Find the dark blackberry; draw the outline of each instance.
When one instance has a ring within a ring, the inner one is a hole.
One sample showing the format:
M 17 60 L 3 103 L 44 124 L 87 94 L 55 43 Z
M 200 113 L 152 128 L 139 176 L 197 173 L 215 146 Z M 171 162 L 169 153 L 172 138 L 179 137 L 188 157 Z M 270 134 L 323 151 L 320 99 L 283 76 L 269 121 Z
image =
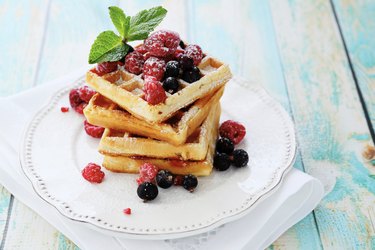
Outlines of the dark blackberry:
M 234 150 L 233 154 L 233 158 L 232 162 L 234 166 L 239 168 L 242 167 L 246 166 L 249 160 L 248 154 L 245 150 L 241 149 L 236 149 L 238 150 Z
M 173 94 L 177 92 L 179 87 L 179 83 L 177 79 L 174 77 L 169 77 L 165 79 L 163 83 L 163 87 L 165 91 L 171 94 Z
M 166 67 L 164 75 L 166 77 L 177 77 L 179 76 L 180 68 L 180 64 L 176 61 L 172 60 L 174 61 L 169 61 L 166 65 Z
M 198 184 L 198 182 L 197 177 L 191 174 L 187 175 L 186 174 L 183 178 L 183 184 L 182 184 L 185 189 L 191 192 L 193 192 L 197 186 Z
M 230 139 L 223 137 L 222 137 L 218 139 L 216 143 L 216 151 L 220 153 L 225 153 L 229 155 L 232 154 L 232 153 L 234 149 L 234 144 Z
M 201 78 L 200 71 L 198 67 L 194 67 L 190 70 L 187 70 L 183 71 L 182 79 L 185 81 L 189 83 L 192 83 L 200 79 Z
M 186 55 L 182 55 L 179 60 L 180 65 L 183 70 L 186 71 L 184 70 L 189 70 L 193 68 L 194 66 L 194 60 L 190 57 Z
M 224 153 L 216 153 L 214 157 L 214 161 L 213 164 L 216 170 L 217 169 L 219 171 L 225 171 L 229 168 L 231 163 L 229 155 L 228 155 Z
M 149 201 L 154 199 L 157 197 L 158 193 L 158 189 L 156 185 L 150 182 L 144 182 L 138 186 L 137 193 L 139 197 L 145 201 Z
M 157 173 L 156 177 L 156 181 L 159 187 L 166 189 L 172 186 L 173 184 L 173 177 L 172 173 L 166 170 L 161 170 Z
M 186 46 L 182 40 L 180 40 L 179 46 L 183 49 L 185 49 Z

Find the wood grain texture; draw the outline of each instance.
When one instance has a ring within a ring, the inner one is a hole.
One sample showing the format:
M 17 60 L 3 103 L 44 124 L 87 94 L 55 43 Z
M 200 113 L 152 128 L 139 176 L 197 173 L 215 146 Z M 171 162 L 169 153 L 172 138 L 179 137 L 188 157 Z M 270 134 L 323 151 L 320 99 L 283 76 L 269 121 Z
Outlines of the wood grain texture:
M 375 129 L 375 48 L 375 14 L 375 2 L 371 0 L 334 0 L 333 2 L 343 34 L 356 77 L 358 81 L 359 87 L 364 98 L 373 128 Z
M 372 218 L 368 210 L 375 206 L 375 180 L 370 177 L 374 170 L 361 158 L 361 151 L 366 143 L 372 143 L 369 138 L 369 132 L 348 63 L 329 1 L 293 1 L 271 0 L 271 6 L 282 63 L 295 122 L 305 170 L 311 174 L 323 180 L 328 185 L 335 182 L 332 192 L 328 194 L 315 211 L 323 247 L 329 249 L 371 249 L 374 245 L 374 231 Z M 367 136 L 368 140 L 358 140 L 352 137 L 354 134 Z
M 0 61 L 0 96 L 5 96 L 16 93 L 32 86 L 36 75 L 38 65 L 38 61 L 43 41 L 44 30 L 46 21 L 46 15 L 48 7 L 48 0 L 37 0 L 33 1 L 21 0 L 19 1 L 2 1 L 0 5 L 0 39 L 2 58 Z
M 251 1 L 192 1 L 189 7 L 189 27 L 190 35 L 189 40 L 201 45 L 204 50 L 208 50 L 211 54 L 229 63 L 234 73 L 247 79 L 254 83 L 262 86 L 288 110 L 290 111 L 287 91 L 282 71 L 273 25 L 272 19 L 267 1 L 261 1 L 253 0 Z M 289 230 L 278 240 L 271 247 L 280 249 L 284 247 L 305 249 L 310 247 L 314 249 L 320 249 L 321 245 L 313 214 L 311 214 Z M 302 170 L 302 161 L 298 158 L 296 162 L 295 167 Z M 212 6 L 215 6 L 215 11 L 212 11 Z M 221 16 L 217 19 L 215 16 Z

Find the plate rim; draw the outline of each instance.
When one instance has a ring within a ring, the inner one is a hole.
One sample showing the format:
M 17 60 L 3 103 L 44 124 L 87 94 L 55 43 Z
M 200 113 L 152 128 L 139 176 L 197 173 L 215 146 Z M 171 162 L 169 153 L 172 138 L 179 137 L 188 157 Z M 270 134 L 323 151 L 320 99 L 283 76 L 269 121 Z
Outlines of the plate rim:
M 159 239 L 172 239 L 190 236 L 209 231 L 229 222 L 234 221 L 248 214 L 257 204 L 271 195 L 278 189 L 284 180 L 286 175 L 293 166 L 296 159 L 297 151 L 297 144 L 294 124 L 290 116 L 280 103 L 275 99 L 262 87 L 258 85 L 254 85 L 250 82 L 240 77 L 234 77 L 230 80 L 250 91 L 255 92 L 264 104 L 273 108 L 282 119 L 284 124 L 284 132 L 290 130 L 288 134 L 290 139 L 287 152 L 283 162 L 274 175 L 269 185 L 260 192 L 254 195 L 256 197 L 248 199 L 247 207 L 244 209 L 221 218 L 211 221 L 205 225 L 192 229 L 177 232 L 167 231 L 158 233 L 150 232 L 137 233 L 121 228 L 109 227 L 107 222 L 98 223 L 94 221 L 88 215 L 78 217 L 72 215 L 73 212 L 67 204 L 56 199 L 50 195 L 45 196 L 45 190 L 48 190 L 44 186 L 43 180 L 35 173 L 32 166 L 31 155 L 32 137 L 38 124 L 57 104 L 61 97 L 67 93 L 72 88 L 80 86 L 84 83 L 84 76 L 80 76 L 71 84 L 63 87 L 56 91 L 47 101 L 31 118 L 25 127 L 22 139 L 20 143 L 19 159 L 22 171 L 31 183 L 34 191 L 39 197 L 57 210 L 62 215 L 75 223 L 84 224 L 90 228 L 108 235 L 117 237 L 133 239 L 147 239 L 152 240 Z

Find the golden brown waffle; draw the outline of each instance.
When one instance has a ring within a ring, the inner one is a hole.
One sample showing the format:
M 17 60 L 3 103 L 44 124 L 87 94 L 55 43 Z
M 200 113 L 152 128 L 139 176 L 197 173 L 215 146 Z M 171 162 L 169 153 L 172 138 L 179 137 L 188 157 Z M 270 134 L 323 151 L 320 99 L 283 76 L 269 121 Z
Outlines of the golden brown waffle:
M 187 106 L 202 97 L 212 93 L 224 85 L 231 77 L 231 73 L 229 67 L 218 60 L 209 56 L 205 56 L 198 67 L 203 75 L 201 79 L 191 84 L 179 79 L 181 89 L 172 95 L 167 92 L 167 98 L 164 103 L 153 105 L 146 102 L 143 98 L 144 94 L 142 89 L 144 82 L 140 75 L 138 76 L 125 71 L 123 68 L 111 73 L 99 76 L 91 71 L 87 72 L 86 79 L 87 83 L 98 92 L 111 100 L 141 120 L 145 120 L 151 123 L 160 123 L 166 120 L 179 110 Z
M 99 94 L 94 95 L 91 99 L 88 105 L 84 110 L 84 113 L 89 123 L 99 126 L 115 130 L 124 131 L 139 135 L 164 141 L 174 145 L 180 145 L 184 143 L 188 137 L 194 132 L 196 128 L 200 126 L 213 106 L 218 103 L 224 91 L 224 87 L 221 87 L 215 94 L 204 97 L 185 109 L 180 110 L 172 117 L 163 123 L 157 124 L 151 124 L 137 118 L 136 118 L 105 97 Z
M 106 129 L 101 139 L 99 146 L 99 152 L 106 155 L 117 156 L 124 156 L 141 157 L 183 160 L 202 160 L 206 158 L 209 143 L 211 138 L 217 129 L 217 125 L 220 117 L 220 111 L 219 104 L 215 103 L 207 117 L 200 127 L 197 128 L 187 140 L 186 143 L 178 146 L 173 145 L 166 142 L 137 136 L 124 132 L 115 131 L 115 130 Z
M 164 169 L 169 171 L 175 174 L 181 175 L 192 174 L 198 176 L 207 176 L 211 173 L 213 166 L 213 157 L 218 130 L 218 121 L 220 114 L 220 107 L 219 104 L 215 112 L 217 115 L 217 121 L 215 122 L 215 126 L 209 139 L 209 145 L 207 154 L 204 160 L 200 161 L 187 161 L 171 159 L 163 159 L 143 157 L 129 156 L 118 156 L 104 155 L 103 166 L 107 169 L 114 172 L 129 173 L 139 173 L 139 167 L 146 162 L 153 164 L 160 169 Z

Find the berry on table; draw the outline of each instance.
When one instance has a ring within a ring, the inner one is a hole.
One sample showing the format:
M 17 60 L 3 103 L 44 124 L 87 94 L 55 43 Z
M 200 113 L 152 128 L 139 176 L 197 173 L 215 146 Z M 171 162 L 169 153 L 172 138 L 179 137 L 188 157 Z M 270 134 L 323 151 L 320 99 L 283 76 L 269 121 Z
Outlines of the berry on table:
M 174 178 L 171 172 L 170 172 L 166 170 L 161 170 L 157 173 L 156 178 L 156 182 L 159 187 L 166 189 L 172 186 L 173 184 Z
M 129 72 L 138 75 L 142 73 L 143 69 L 144 62 L 145 62 L 142 54 L 136 51 L 135 51 L 128 54 L 127 55 L 125 59 L 125 69 Z
M 144 42 L 144 48 L 154 56 L 159 57 L 165 57 L 174 53 L 178 46 L 180 42 L 180 38 L 178 34 L 178 33 L 171 31 L 164 30 L 160 30 L 160 31 L 153 32 Z
M 194 60 L 190 57 L 185 54 L 181 54 L 183 55 L 179 56 L 179 62 L 181 67 L 184 71 L 192 69 L 194 66 Z
M 201 75 L 200 76 L 200 71 L 198 67 L 194 67 L 190 70 L 183 71 L 182 79 L 189 83 L 192 83 L 200 79 Z
M 153 78 L 147 78 L 145 81 L 143 88 L 144 94 L 145 94 L 144 97 L 147 102 L 152 105 L 155 105 L 161 103 L 165 101 L 167 97 L 164 89 L 160 82 L 156 80 Z
M 222 137 L 218 139 L 216 143 L 216 151 L 220 153 L 225 153 L 229 155 L 232 154 L 233 150 L 234 150 L 234 146 L 233 142 L 229 139 L 224 137 Z
M 178 77 L 180 72 L 180 66 L 178 62 L 174 60 L 171 61 L 170 61 L 166 64 L 165 73 L 165 77 Z
M 249 160 L 248 154 L 245 150 L 241 149 L 236 149 L 238 150 L 234 150 L 233 154 L 233 158 L 232 162 L 234 166 L 238 167 L 238 168 L 246 166 Z
M 220 136 L 225 137 L 231 140 L 234 144 L 238 144 L 242 141 L 246 134 L 246 128 L 241 124 L 235 121 L 231 120 L 228 120 L 221 124 L 221 125 L 219 129 Z
M 229 155 L 228 155 L 224 153 L 219 153 L 217 152 L 214 157 L 214 160 L 213 165 L 216 170 L 221 171 L 225 171 L 229 168 L 231 163 Z
M 173 94 L 177 92 L 179 87 L 179 83 L 177 79 L 174 77 L 168 77 L 164 80 L 163 85 L 163 89 L 167 92 L 171 94 Z
M 157 197 L 158 193 L 158 189 L 156 185 L 150 182 L 144 182 L 138 186 L 137 191 L 138 196 L 145 201 L 149 201 L 154 199 Z
M 144 163 L 139 169 L 139 178 L 136 180 L 138 184 L 140 184 L 144 182 L 154 182 L 156 176 L 158 172 L 158 168 L 154 165 L 150 163 Z
M 202 60 L 203 56 L 202 49 L 197 45 L 189 45 L 185 47 L 185 52 L 184 54 L 189 57 L 193 59 L 194 63 L 195 66 L 199 65 L 199 64 Z
M 187 190 L 190 192 L 193 192 L 197 186 L 198 185 L 198 181 L 197 177 L 191 174 L 187 175 L 186 174 L 183 178 L 183 181 L 182 186 Z
M 164 75 L 165 67 L 166 65 L 164 60 L 154 57 L 150 57 L 144 62 L 143 69 L 143 75 L 146 76 L 151 76 L 155 77 L 158 81 L 161 81 Z
M 105 175 L 106 174 L 102 171 L 100 166 L 94 163 L 90 163 L 81 171 L 82 175 L 87 181 L 97 183 L 101 183 Z
M 90 124 L 86 119 L 84 122 L 84 128 L 87 134 L 95 138 L 101 138 L 104 132 L 104 129 L 105 128 Z

